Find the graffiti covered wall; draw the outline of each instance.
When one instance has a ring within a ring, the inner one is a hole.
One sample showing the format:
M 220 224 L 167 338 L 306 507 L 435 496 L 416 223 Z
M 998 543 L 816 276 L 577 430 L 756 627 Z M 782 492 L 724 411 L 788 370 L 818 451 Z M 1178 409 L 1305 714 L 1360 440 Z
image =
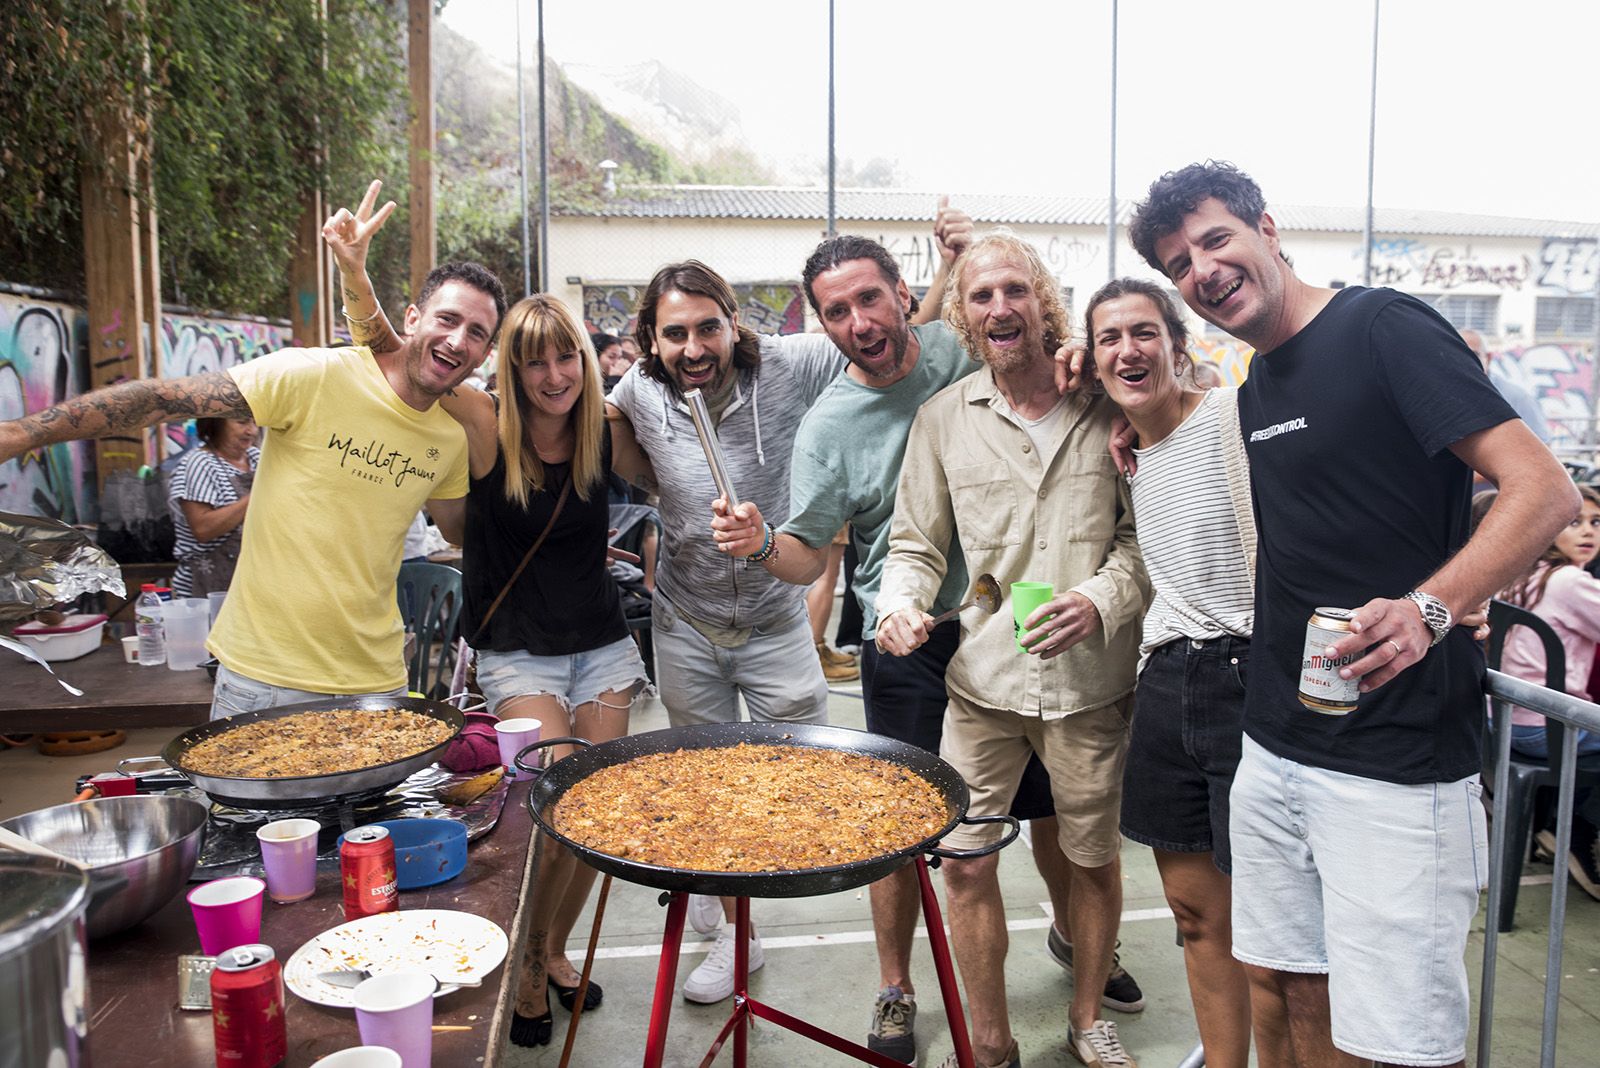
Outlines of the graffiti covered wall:
M 1593 382 L 1593 361 L 1590 347 L 1581 345 L 1536 344 L 1527 347 L 1511 348 L 1494 355 L 1493 366 L 1495 374 L 1521 386 L 1535 397 L 1549 425 L 1554 444 L 1575 443 L 1580 440 L 1591 418 L 1590 393 Z
M 759 284 L 737 283 L 732 285 L 738 304 L 739 322 L 760 333 L 785 334 L 804 332 L 805 295 L 798 284 Z M 637 308 L 644 286 L 614 285 L 586 285 L 582 287 L 585 327 L 592 332 L 603 332 L 620 336 L 634 329 Z
M 86 391 L 88 315 L 81 307 L 29 297 L 0 293 L 0 421 L 42 410 Z M 0 510 L 42 515 L 73 523 L 89 523 L 98 520 L 93 446 L 83 441 L 52 446 L 40 453 L 0 464 Z M 159 337 L 162 377 L 178 377 L 223 369 L 289 344 L 288 325 L 236 319 L 213 319 L 177 313 L 163 315 Z M 172 424 L 161 431 L 161 458 L 174 456 L 190 443 L 188 425 Z
M 84 391 L 88 322 L 86 312 L 69 305 L 31 298 L 0 295 L 0 420 L 10 420 L 51 406 Z M 42 515 L 72 523 L 90 521 L 97 513 L 93 472 L 93 445 L 85 441 L 52 446 L 38 453 L 0 463 L 0 510 Z

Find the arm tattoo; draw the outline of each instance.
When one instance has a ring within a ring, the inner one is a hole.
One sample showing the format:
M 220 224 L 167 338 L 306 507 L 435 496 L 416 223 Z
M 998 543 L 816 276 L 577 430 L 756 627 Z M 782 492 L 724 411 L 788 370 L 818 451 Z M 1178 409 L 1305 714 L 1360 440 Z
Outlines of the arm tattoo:
M 32 448 L 69 440 L 89 439 L 124 433 L 163 422 L 192 417 L 242 418 L 253 414 L 233 378 L 221 371 L 177 379 L 141 379 L 97 390 L 17 421 Z

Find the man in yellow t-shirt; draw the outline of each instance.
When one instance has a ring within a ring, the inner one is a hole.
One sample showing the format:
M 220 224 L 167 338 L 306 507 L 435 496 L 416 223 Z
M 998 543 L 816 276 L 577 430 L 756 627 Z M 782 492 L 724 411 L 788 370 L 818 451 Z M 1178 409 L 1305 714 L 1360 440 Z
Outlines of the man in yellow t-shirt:
M 284 350 L 227 370 L 171 380 L 137 380 L 98 390 L 33 415 L 0 424 L 0 462 L 56 442 L 124 434 L 153 424 L 195 417 L 251 418 L 268 430 L 245 524 L 238 570 L 208 645 L 220 660 L 212 718 L 324 696 L 404 692 L 403 640 L 394 587 L 405 531 L 424 502 L 446 536 L 458 541 L 468 483 L 464 434 L 435 401 L 465 380 L 484 360 L 506 304 L 503 287 L 491 272 L 476 263 L 454 263 L 436 267 L 405 314 L 403 347 L 378 356 L 365 347 Z

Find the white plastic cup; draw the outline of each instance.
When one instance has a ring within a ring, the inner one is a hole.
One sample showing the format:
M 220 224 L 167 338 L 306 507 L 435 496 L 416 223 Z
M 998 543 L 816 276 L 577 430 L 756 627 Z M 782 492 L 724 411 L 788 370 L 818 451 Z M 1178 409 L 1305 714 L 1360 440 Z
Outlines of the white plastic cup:
M 139 658 L 138 653 L 139 638 L 135 635 L 121 638 L 120 642 L 125 662 L 132 664 L 137 663 Z
M 533 718 L 516 718 L 499 721 L 495 726 L 501 760 L 506 769 L 508 778 L 526 777 L 527 773 L 518 771 L 515 761 L 518 752 L 540 740 L 541 721 Z M 532 754 L 535 758 L 541 754 Z M 535 762 L 531 757 L 529 762 Z
M 175 599 L 164 606 L 163 613 L 167 652 L 167 665 L 172 671 L 196 670 L 207 657 L 205 644 L 209 629 L 209 606 L 206 599 L 194 598 Z
M 383 1046 L 363 1045 L 337 1051 L 317 1061 L 316 1068 L 403 1068 L 402 1056 L 396 1051 Z

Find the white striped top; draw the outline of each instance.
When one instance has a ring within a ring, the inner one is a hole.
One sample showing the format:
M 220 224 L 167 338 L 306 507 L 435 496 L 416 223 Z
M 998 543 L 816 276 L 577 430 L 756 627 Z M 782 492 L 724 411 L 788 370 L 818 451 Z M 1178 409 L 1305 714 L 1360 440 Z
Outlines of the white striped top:
M 204 448 L 196 448 L 175 467 L 170 480 L 168 494 L 169 510 L 174 522 L 175 540 L 174 555 L 179 564 L 174 574 L 173 589 L 177 596 L 188 596 L 191 590 L 191 575 L 188 564 L 222 542 L 226 536 L 201 543 L 195 536 L 182 509 L 181 501 L 188 500 L 219 507 L 233 503 L 239 499 L 234 477 L 238 472 L 230 463 Z M 246 451 L 249 468 L 253 473 L 259 464 L 260 449 L 253 446 Z
M 1135 449 L 1137 472 L 1130 484 L 1137 535 L 1155 595 L 1144 620 L 1140 668 L 1151 650 L 1176 639 L 1211 639 L 1227 634 L 1249 638 L 1253 628 L 1253 592 L 1228 483 L 1220 435 L 1218 389 L 1208 390 L 1194 412 L 1166 439 L 1148 448 Z

